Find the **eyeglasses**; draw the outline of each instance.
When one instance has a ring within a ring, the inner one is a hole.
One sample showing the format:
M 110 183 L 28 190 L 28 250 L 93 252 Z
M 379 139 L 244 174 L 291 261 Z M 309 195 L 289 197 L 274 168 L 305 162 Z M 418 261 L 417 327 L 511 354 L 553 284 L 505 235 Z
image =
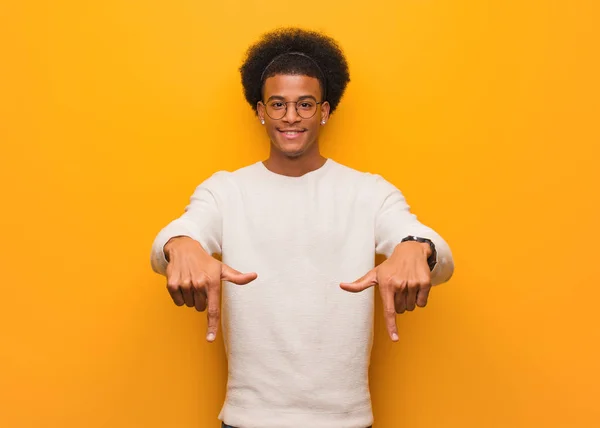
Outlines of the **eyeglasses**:
M 267 114 L 271 119 L 278 120 L 282 119 L 287 114 L 287 105 L 294 102 L 297 115 L 303 119 L 310 119 L 316 114 L 317 106 L 323 102 L 318 102 L 308 99 L 303 100 L 286 102 L 279 100 L 273 100 L 265 104 L 265 109 Z

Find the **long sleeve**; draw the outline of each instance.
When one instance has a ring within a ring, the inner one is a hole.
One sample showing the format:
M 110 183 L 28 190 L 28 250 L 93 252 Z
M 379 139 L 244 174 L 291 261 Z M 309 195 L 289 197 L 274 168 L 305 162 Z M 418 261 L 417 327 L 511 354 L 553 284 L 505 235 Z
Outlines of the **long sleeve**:
M 196 188 L 183 214 L 178 218 L 172 221 L 159 232 L 153 243 L 151 253 L 151 265 L 153 270 L 162 275 L 166 274 L 167 261 L 164 252 L 164 245 L 172 238 L 178 236 L 187 236 L 199 242 L 202 247 L 210 254 L 221 253 L 222 223 L 222 217 L 219 204 L 218 191 L 223 186 L 222 181 L 223 172 L 218 172 L 205 181 Z
M 390 257 L 396 247 L 404 237 L 411 235 L 430 239 L 434 243 L 437 253 L 437 263 L 432 272 L 432 284 L 437 285 L 448 281 L 454 272 L 454 264 L 452 254 L 448 244 L 436 231 L 420 222 L 415 214 L 410 212 L 410 207 L 402 193 L 393 185 L 379 175 L 375 175 L 377 201 L 383 201 L 376 214 L 375 221 L 375 237 L 376 253 Z

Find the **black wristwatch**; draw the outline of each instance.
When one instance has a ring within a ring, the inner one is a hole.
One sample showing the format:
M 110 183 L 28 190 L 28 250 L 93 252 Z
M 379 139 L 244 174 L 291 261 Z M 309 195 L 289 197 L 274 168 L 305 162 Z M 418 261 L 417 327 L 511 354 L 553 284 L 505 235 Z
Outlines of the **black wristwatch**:
M 427 260 L 429 267 L 431 272 L 437 263 L 437 252 L 434 243 L 430 239 L 413 236 L 409 235 L 401 240 L 401 242 L 410 241 L 414 241 L 424 243 L 428 243 L 431 249 L 431 253 Z

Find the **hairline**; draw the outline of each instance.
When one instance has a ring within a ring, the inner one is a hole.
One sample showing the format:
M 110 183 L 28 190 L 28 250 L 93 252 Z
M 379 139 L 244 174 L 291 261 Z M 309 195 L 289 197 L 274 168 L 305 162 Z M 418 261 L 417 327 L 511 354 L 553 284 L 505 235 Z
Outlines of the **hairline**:
M 303 76 L 315 79 L 318 81 L 320 92 L 321 90 L 321 98 L 323 98 L 324 90 L 324 84 L 319 77 L 311 76 L 307 74 L 303 73 L 283 72 L 279 72 L 271 75 L 267 75 L 262 82 L 261 86 L 260 91 L 261 96 L 259 100 L 262 100 L 266 82 L 269 78 L 279 76 Z M 317 102 L 317 97 L 312 96 L 316 100 Z M 324 98 L 322 101 L 323 102 L 327 101 Z M 273 97 L 269 97 L 270 100 Z M 283 98 L 285 97 L 280 97 Z

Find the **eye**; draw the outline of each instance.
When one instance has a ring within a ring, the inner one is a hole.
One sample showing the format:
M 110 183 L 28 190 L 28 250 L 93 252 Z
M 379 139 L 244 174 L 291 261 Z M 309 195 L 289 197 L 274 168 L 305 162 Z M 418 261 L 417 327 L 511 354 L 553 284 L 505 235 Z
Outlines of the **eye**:
M 279 109 L 284 108 L 284 103 L 280 102 L 273 102 L 272 104 L 271 102 L 271 107 L 275 109 Z
M 313 106 L 314 105 L 310 102 L 304 101 L 300 103 L 299 104 L 300 108 L 305 109 L 311 109 Z

